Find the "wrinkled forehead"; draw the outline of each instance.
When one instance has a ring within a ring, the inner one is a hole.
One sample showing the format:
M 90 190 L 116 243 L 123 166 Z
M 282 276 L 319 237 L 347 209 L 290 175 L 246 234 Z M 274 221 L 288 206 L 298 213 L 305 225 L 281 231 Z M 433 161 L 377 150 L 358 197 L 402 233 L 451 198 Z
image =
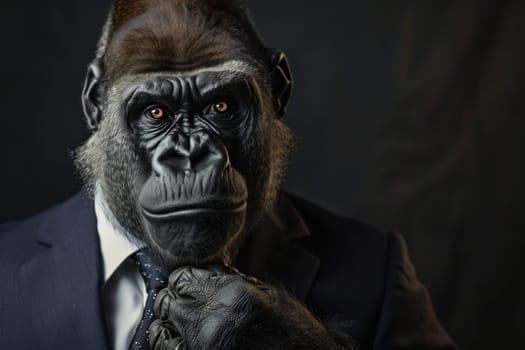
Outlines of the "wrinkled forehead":
M 177 71 L 163 71 L 133 75 L 129 75 L 119 79 L 115 85 L 115 89 L 126 95 L 132 94 L 138 90 L 151 91 L 159 91 L 164 90 L 166 84 L 169 85 L 175 81 L 190 85 L 194 88 L 202 90 L 212 89 L 234 83 L 245 83 L 252 88 L 259 89 L 256 82 L 254 68 L 247 62 L 232 60 L 221 64 L 197 68 L 197 69 Z

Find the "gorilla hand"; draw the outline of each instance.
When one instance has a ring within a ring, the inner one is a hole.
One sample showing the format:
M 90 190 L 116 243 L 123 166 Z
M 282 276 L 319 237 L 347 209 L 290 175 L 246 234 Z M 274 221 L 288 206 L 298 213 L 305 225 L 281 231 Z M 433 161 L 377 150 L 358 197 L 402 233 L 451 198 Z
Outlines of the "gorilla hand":
M 160 292 L 155 303 L 155 313 L 159 318 L 150 327 L 151 350 L 191 350 L 214 349 L 337 349 L 336 341 L 324 327 L 307 309 L 279 288 L 270 287 L 240 273 L 226 273 L 217 269 L 204 270 L 191 267 L 183 267 L 172 273 L 169 279 L 169 286 Z

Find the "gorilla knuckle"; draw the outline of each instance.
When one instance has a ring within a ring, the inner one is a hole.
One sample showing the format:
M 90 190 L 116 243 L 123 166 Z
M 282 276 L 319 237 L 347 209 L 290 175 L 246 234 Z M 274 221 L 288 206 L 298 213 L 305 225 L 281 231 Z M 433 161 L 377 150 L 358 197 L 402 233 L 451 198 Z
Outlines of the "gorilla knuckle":
M 166 344 L 173 340 L 179 339 L 178 334 L 173 325 L 169 321 L 165 320 L 158 319 L 153 321 L 149 328 L 150 340 L 150 347 L 153 349 L 174 349 L 169 347 L 165 348 Z

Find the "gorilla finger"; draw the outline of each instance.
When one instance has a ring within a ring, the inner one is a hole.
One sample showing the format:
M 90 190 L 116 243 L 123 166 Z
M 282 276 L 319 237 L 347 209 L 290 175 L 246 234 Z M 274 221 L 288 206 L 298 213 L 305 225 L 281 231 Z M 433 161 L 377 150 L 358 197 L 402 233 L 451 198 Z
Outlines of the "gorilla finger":
M 257 285 L 263 285 L 264 283 L 255 277 L 247 275 L 241 272 L 236 268 L 230 265 L 213 265 L 209 266 L 210 270 L 219 272 L 220 273 L 226 274 L 232 277 L 239 277 L 248 282 Z
M 183 267 L 174 271 L 169 277 L 169 287 L 173 294 L 177 296 L 182 296 L 191 295 L 197 292 L 202 292 L 210 279 L 218 276 L 218 272 L 190 267 Z
M 170 322 L 166 320 L 158 320 L 153 321 L 149 328 L 150 348 L 153 349 L 164 349 L 164 345 L 172 343 L 171 341 L 180 341 L 181 339 L 178 333 Z M 170 348 L 165 349 L 174 349 L 174 347 Z
M 155 300 L 154 307 L 154 312 L 157 317 L 162 320 L 170 320 L 172 317 L 172 313 L 175 309 L 175 305 L 176 298 L 171 292 L 168 288 L 165 288 L 160 291 L 157 296 Z
M 187 305 L 185 302 L 181 301 L 183 298 L 174 296 L 172 292 L 166 288 L 159 293 L 155 301 L 154 308 L 155 315 L 161 320 L 170 323 L 173 327 L 184 326 L 185 323 L 188 322 L 188 315 L 190 315 L 194 305 Z
M 160 340 L 155 343 L 150 343 L 150 349 L 155 350 L 185 350 L 187 349 L 185 341 L 180 337 L 177 337 L 179 338 Z

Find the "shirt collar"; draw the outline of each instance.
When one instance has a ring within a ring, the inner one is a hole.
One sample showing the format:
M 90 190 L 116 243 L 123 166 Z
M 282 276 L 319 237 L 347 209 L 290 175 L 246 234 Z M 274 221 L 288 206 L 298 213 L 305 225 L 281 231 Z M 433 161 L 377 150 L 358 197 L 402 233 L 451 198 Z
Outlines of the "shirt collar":
M 97 228 L 103 262 L 104 282 L 107 282 L 108 280 L 116 270 L 128 257 L 144 247 L 144 244 L 139 244 L 128 239 L 126 231 L 117 221 L 109 209 L 107 205 L 100 189 L 97 189 L 95 193 L 95 212 L 97 220 Z

